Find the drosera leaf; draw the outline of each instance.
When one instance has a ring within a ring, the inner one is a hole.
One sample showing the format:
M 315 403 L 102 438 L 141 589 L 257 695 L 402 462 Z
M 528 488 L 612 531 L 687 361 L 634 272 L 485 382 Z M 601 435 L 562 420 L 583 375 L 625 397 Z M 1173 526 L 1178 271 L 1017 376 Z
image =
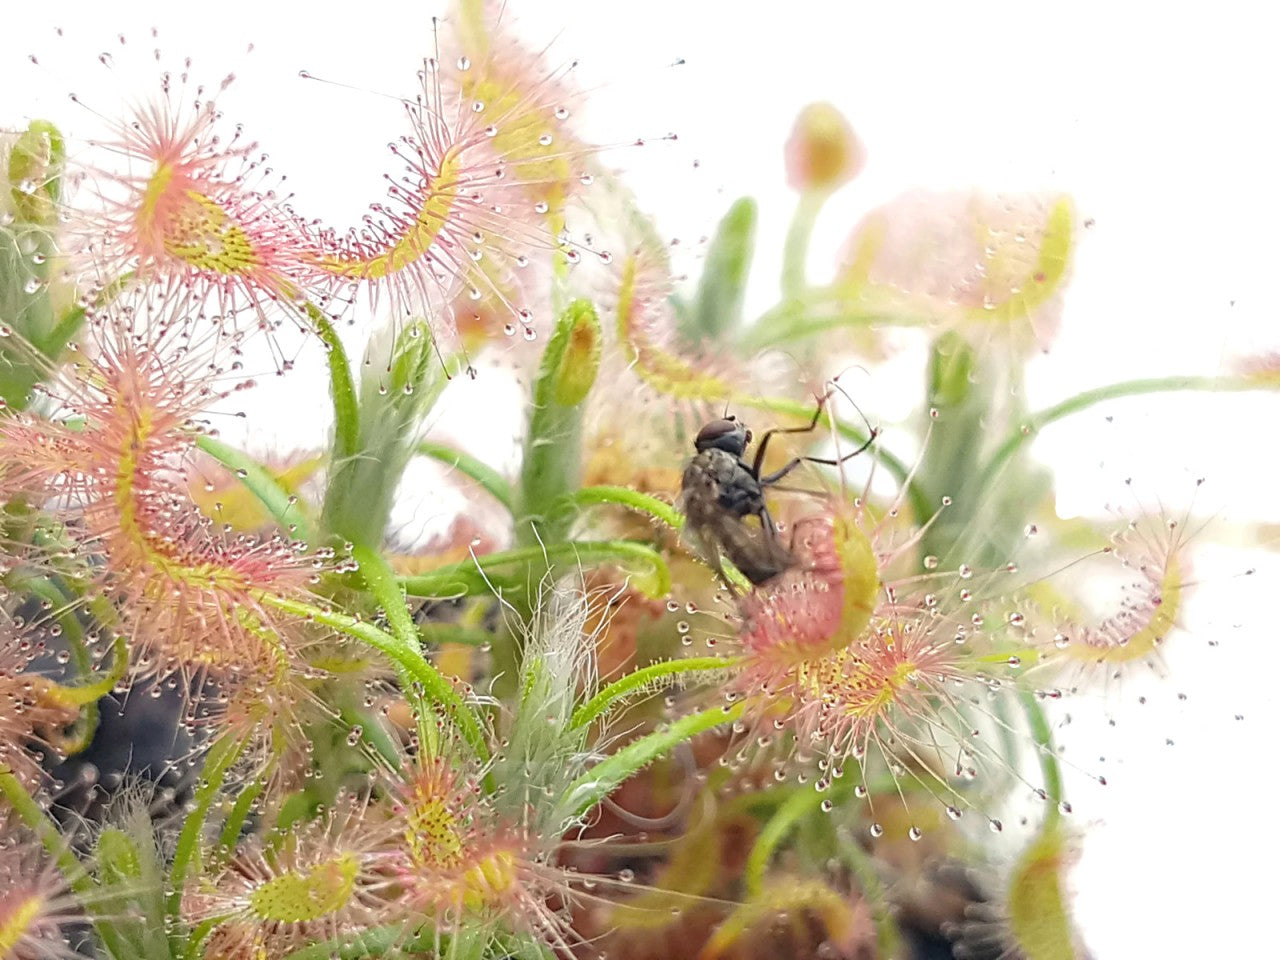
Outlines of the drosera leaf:
M 722 377 L 699 369 L 662 342 L 658 329 L 670 320 L 669 285 L 666 273 L 666 263 L 653 250 L 642 248 L 623 262 L 617 298 L 616 315 L 617 334 L 625 355 L 635 373 L 655 391 L 677 398 L 719 402 L 737 394 L 730 383 Z

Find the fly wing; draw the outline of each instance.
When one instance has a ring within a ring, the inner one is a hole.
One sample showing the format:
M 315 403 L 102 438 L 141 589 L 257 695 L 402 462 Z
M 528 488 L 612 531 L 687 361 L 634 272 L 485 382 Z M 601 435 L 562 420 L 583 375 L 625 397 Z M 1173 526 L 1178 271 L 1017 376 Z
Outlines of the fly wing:
M 732 458 L 716 457 L 714 450 L 701 453 L 690 460 L 683 473 L 680 506 L 686 517 L 686 530 L 702 558 L 732 590 L 734 586 L 724 571 L 721 557 L 727 558 L 751 583 L 759 585 L 795 565 L 795 558 L 772 533 L 737 516 L 721 505 L 724 484 L 732 480 L 731 470 L 736 466 Z
M 686 516 L 684 532 L 689 543 L 725 584 L 734 589 L 721 563 L 721 552 L 716 531 L 717 517 L 724 512 L 718 505 L 720 486 L 714 468 L 714 462 L 701 453 L 689 461 L 683 473 L 681 491 L 676 505 Z
M 776 535 L 726 513 L 724 522 L 715 531 L 719 549 L 753 585 L 763 584 L 796 565 L 797 561 L 790 551 L 779 541 Z

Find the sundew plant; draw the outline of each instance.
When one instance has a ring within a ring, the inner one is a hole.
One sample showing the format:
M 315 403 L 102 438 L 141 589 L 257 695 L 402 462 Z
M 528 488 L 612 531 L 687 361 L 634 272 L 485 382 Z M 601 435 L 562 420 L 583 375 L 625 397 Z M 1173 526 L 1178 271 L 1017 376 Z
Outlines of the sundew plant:
M 876 151 L 828 102 L 804 105 L 785 140 L 763 144 L 795 200 L 787 230 L 763 232 L 755 199 L 726 197 L 702 244 L 672 242 L 658 201 L 628 184 L 635 154 L 673 148 L 678 135 L 652 130 L 597 143 L 576 122 L 596 95 L 567 53 L 530 44 L 507 6 L 462 0 L 410 26 L 421 48 L 394 92 L 400 126 L 387 131 L 386 175 L 353 225 L 315 216 L 268 159 L 269 136 L 222 112 L 232 77 L 167 53 L 153 32 L 112 38 L 100 66 L 146 60 L 152 81 L 120 96 L 88 89 L 72 97 L 107 133 L 85 137 L 6 98 L 0 137 L 0 959 L 327 960 L 331 958 L 1086 958 L 1089 936 L 1073 917 L 1072 867 L 1106 809 L 1107 757 L 1063 748 L 1074 717 L 1111 721 L 1126 692 L 1167 674 L 1170 645 L 1230 642 L 1186 629 L 1196 600 L 1198 550 L 1218 536 L 1189 476 L 1178 507 L 1118 478 L 1109 517 L 1060 519 L 1054 465 L 1031 456 L 1039 432 L 1125 396 L 1274 390 L 1276 355 L 1230 357 L 1215 376 L 1174 371 L 1094 386 L 1042 407 L 1028 402 L 1029 363 L 1051 363 L 1090 219 L 1067 191 L 916 189 L 866 205 L 830 250 L 815 227 Z M 773 262 L 782 268 L 774 305 L 751 309 L 747 282 Z M 875 387 L 888 375 L 909 383 L 910 410 L 881 408 Z M 441 429 L 442 396 L 469 389 L 461 428 Z M 340 180 L 345 155 L 328 140 L 312 161 Z M 457 506 L 420 517 L 424 483 Z M 517 424 L 514 457 L 480 456 Z M 281 427 L 281 383 L 295 404 Z

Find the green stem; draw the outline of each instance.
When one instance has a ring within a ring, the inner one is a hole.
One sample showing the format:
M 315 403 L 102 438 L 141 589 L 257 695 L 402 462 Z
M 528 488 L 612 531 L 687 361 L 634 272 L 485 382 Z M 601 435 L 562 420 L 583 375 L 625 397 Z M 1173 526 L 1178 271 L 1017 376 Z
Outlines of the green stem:
M 568 786 L 564 795 L 573 816 L 581 816 L 601 801 L 628 778 L 680 744 L 703 732 L 724 724 L 733 723 L 741 717 L 745 709 L 745 702 L 729 706 L 715 707 L 680 718 L 664 728 L 632 742 L 594 766 Z
M 76 306 L 67 312 L 44 338 L 37 343 L 38 348 L 53 363 L 57 362 L 66 346 L 82 327 L 87 311 L 85 306 Z M 128 271 L 104 287 L 94 301 L 93 308 L 98 311 L 111 304 L 132 282 L 135 275 L 133 271 Z
M 0 763 L 0 793 L 34 833 L 50 856 L 70 889 L 84 900 L 90 899 L 98 889 L 92 877 L 83 867 L 53 821 L 49 817 L 16 776 L 4 765 Z M 117 960 L 130 960 L 130 956 L 123 951 L 121 939 L 109 920 L 94 919 L 94 928 L 109 952 Z
M 46 335 L 36 342 L 37 349 L 52 363 L 57 363 L 70 340 L 78 333 L 84 322 L 86 314 L 86 307 L 77 306 L 67 312 Z
M 983 469 L 976 489 L 989 491 L 1000 471 L 1024 445 L 1034 438 L 1045 427 L 1057 421 L 1104 401 L 1128 396 L 1188 390 L 1219 392 L 1230 392 L 1269 389 L 1265 385 L 1249 378 L 1197 376 L 1172 376 L 1119 382 L 1082 392 L 1030 416 L 1004 440 Z
M 745 330 L 738 345 L 740 352 L 751 353 L 808 338 L 835 328 L 866 328 L 878 325 L 904 327 L 927 326 L 931 321 L 927 318 L 898 313 L 851 301 L 849 292 L 839 285 L 804 290 L 770 308 Z
M 813 789 L 801 788 L 792 793 L 778 808 L 765 824 L 751 849 L 744 868 L 744 879 L 748 897 L 758 896 L 761 892 L 767 867 L 776 849 L 799 822 L 819 809 L 823 801 L 834 798 L 837 794 L 834 788 L 829 793 L 820 793 Z
M 1054 749 L 1052 733 L 1047 716 L 1032 691 L 1023 690 L 1019 695 L 1033 738 L 1038 746 L 1038 755 L 1048 806 L 1045 821 L 1046 830 L 1056 824 L 1060 817 L 1064 798 L 1064 790 L 1060 769 Z
M 880 951 L 879 956 L 888 957 L 900 957 L 901 937 L 895 922 L 894 911 L 874 860 L 855 839 L 846 838 L 846 842 L 837 843 L 837 856 L 849 866 L 863 897 L 871 907 Z
M 451 467 L 475 482 L 501 504 L 509 513 L 514 511 L 514 496 L 507 480 L 496 470 L 479 459 L 443 444 L 427 441 L 420 441 L 415 451 L 420 455 L 434 459 Z
M 672 505 L 650 495 L 622 486 L 599 485 L 580 489 L 561 498 L 561 503 L 568 507 L 578 508 L 602 504 L 612 504 L 624 506 L 648 514 L 671 527 L 678 530 L 684 526 L 685 518 Z
M 314 304 L 306 303 L 304 307 L 327 351 L 330 376 L 330 389 L 335 415 L 335 433 L 332 460 L 336 462 L 355 456 L 359 450 L 359 411 L 355 386 L 346 352 L 328 317 Z
M 398 641 L 408 649 L 418 649 L 419 639 L 417 627 L 407 606 L 406 599 L 393 571 L 380 552 L 364 545 L 355 545 L 352 549 L 352 557 L 358 565 L 361 576 L 385 614 L 392 633 Z
M 167 900 L 167 912 L 176 924 L 181 918 L 181 904 L 187 871 L 198 860 L 200 840 L 210 808 L 220 792 L 227 773 L 249 743 L 249 736 L 237 738 L 228 733 L 217 739 L 208 750 L 201 774 L 201 782 L 195 794 L 195 806 L 186 817 L 175 848 L 170 874 L 170 890 Z M 176 928 L 170 939 L 176 949 L 178 936 Z
M 87 681 L 92 674 L 93 665 L 80 620 L 70 599 L 51 578 L 14 573 L 3 579 L 10 590 L 25 591 L 39 597 L 49 605 L 51 617 L 59 624 L 80 681 Z M 96 698 L 83 706 L 80 728 L 73 738 L 64 742 L 63 747 L 67 755 L 75 755 L 87 748 L 97 730 L 99 716 Z
M 379 551 L 364 545 L 355 545 L 352 550 L 353 559 L 357 562 L 361 576 L 385 614 L 393 636 L 405 649 L 414 649 L 421 655 L 419 632 L 407 607 L 406 600 L 393 571 Z M 414 713 L 418 723 L 418 734 L 431 753 L 435 752 L 436 740 L 434 731 L 430 727 L 435 721 L 425 703 L 417 703 Z M 414 698 L 415 685 L 411 677 L 402 673 L 401 681 L 406 697 Z
M 492 643 L 495 637 L 494 632 L 482 628 L 458 623 L 436 622 L 420 623 L 417 628 L 420 641 L 425 644 L 456 644 L 470 646 L 479 646 Z
M 75 892 L 83 895 L 92 892 L 94 888 L 93 880 L 75 856 L 73 851 L 61 835 L 58 828 L 28 791 L 19 779 L 7 766 L 0 764 L 0 792 L 12 808 L 35 834 L 54 861 L 69 887 Z
M 345 708 L 341 711 L 341 718 L 349 730 L 359 726 L 361 740 L 370 744 L 390 769 L 396 769 L 403 761 L 403 755 L 396 740 L 386 730 L 379 719 L 371 713 Z
M 220 833 L 215 854 L 218 860 L 225 861 L 229 856 L 239 840 L 244 824 L 253 805 L 265 790 L 278 765 L 280 756 L 277 751 L 271 757 L 265 769 L 237 797 Z
M 15 592 L 27 591 L 49 604 L 50 614 L 57 622 L 63 636 L 68 642 L 68 648 L 77 671 L 81 678 L 87 677 L 92 671 L 92 659 L 85 644 L 83 628 L 68 597 L 53 580 L 47 577 L 26 575 L 16 572 L 5 578 L 6 587 Z
M 234 473 L 244 486 L 261 504 L 281 528 L 289 532 L 291 536 L 309 544 L 314 544 L 314 532 L 311 522 L 299 500 L 282 487 L 271 473 L 250 456 L 206 434 L 196 440 L 197 447 Z
M 269 770 L 264 773 L 247 786 L 237 797 L 220 833 L 217 843 L 216 858 L 222 860 L 228 856 L 239 840 L 246 820 L 253 805 L 261 795 L 266 786 Z
M 326 626 L 365 642 L 384 653 L 400 668 L 423 687 L 426 692 L 443 710 L 447 718 L 456 726 L 482 763 L 487 763 L 489 757 L 486 737 L 476 716 L 465 704 L 449 680 L 424 658 L 415 640 L 408 643 L 369 624 L 346 615 L 326 610 L 292 599 L 261 591 L 254 594 L 255 599 L 264 604 Z
M 670 591 L 670 575 L 665 562 L 659 553 L 647 544 L 626 540 L 606 541 L 573 541 L 545 546 L 523 547 L 482 556 L 422 574 L 400 578 L 400 583 L 409 595 L 427 598 L 445 598 L 490 592 L 494 588 L 533 588 L 538 585 L 527 583 L 529 565 L 544 561 L 550 564 L 571 560 L 584 567 L 608 563 L 642 562 L 649 569 L 636 585 L 651 597 L 664 596 Z M 515 574 L 501 574 L 501 567 L 517 567 Z
M 784 242 L 783 261 L 780 286 L 784 298 L 792 298 L 806 287 L 807 263 L 810 240 L 817 216 L 830 194 L 828 190 L 804 190 L 800 195 Z
M 571 717 L 570 728 L 577 729 L 590 723 L 607 711 L 617 702 L 627 697 L 643 692 L 658 681 L 685 673 L 732 669 L 746 658 L 703 657 L 659 662 L 638 669 L 601 689 L 596 695 L 576 709 Z
M 128 651 L 126 638 L 118 635 L 113 642 L 111 668 L 93 682 L 76 685 L 67 685 L 55 684 L 50 689 L 49 694 L 60 702 L 71 707 L 81 708 L 95 704 L 98 700 L 112 692 L 128 669 Z

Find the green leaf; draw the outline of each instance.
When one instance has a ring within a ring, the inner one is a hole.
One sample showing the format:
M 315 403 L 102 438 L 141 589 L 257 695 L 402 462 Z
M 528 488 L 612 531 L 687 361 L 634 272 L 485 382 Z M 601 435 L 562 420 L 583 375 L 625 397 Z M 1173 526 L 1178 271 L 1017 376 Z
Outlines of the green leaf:
M 924 493 L 928 509 L 936 510 L 946 497 L 951 501 L 925 533 L 921 546 L 921 555 L 933 555 L 948 563 L 979 563 L 978 558 L 965 554 L 966 540 L 977 532 L 977 469 L 993 413 L 992 373 L 965 338 L 953 332 L 940 335 L 932 344 L 928 374 L 926 402 L 934 422 L 914 482 Z M 981 530 L 981 535 L 992 541 L 991 530 Z M 915 518 L 922 523 L 931 519 L 928 514 Z
M 419 442 L 416 449 L 418 455 L 429 457 L 457 470 L 480 486 L 510 512 L 513 508 L 513 493 L 507 480 L 496 470 L 482 461 L 470 455 L 440 443 L 425 440 Z
M 1066 836 L 1058 821 L 1047 824 L 1020 856 L 1010 877 L 1008 895 L 1009 928 L 1022 954 L 1029 960 L 1079 960 L 1070 912 L 1064 891 L 1063 876 L 1069 861 Z
M 692 308 L 680 331 L 682 338 L 688 342 L 696 343 L 706 340 L 718 340 L 741 324 L 745 290 L 753 257 L 758 211 L 756 202 L 750 197 L 743 197 L 735 202 L 720 222 L 709 246 Z
M 357 405 L 345 360 L 337 355 L 336 339 L 330 332 L 325 341 L 330 348 L 331 380 L 337 421 L 332 465 L 321 518 L 325 529 L 353 543 L 374 547 L 381 545 L 397 487 L 416 446 L 418 429 L 461 363 L 456 357 L 441 362 L 428 326 L 419 320 L 404 327 L 395 335 L 389 328 L 370 343 Z

